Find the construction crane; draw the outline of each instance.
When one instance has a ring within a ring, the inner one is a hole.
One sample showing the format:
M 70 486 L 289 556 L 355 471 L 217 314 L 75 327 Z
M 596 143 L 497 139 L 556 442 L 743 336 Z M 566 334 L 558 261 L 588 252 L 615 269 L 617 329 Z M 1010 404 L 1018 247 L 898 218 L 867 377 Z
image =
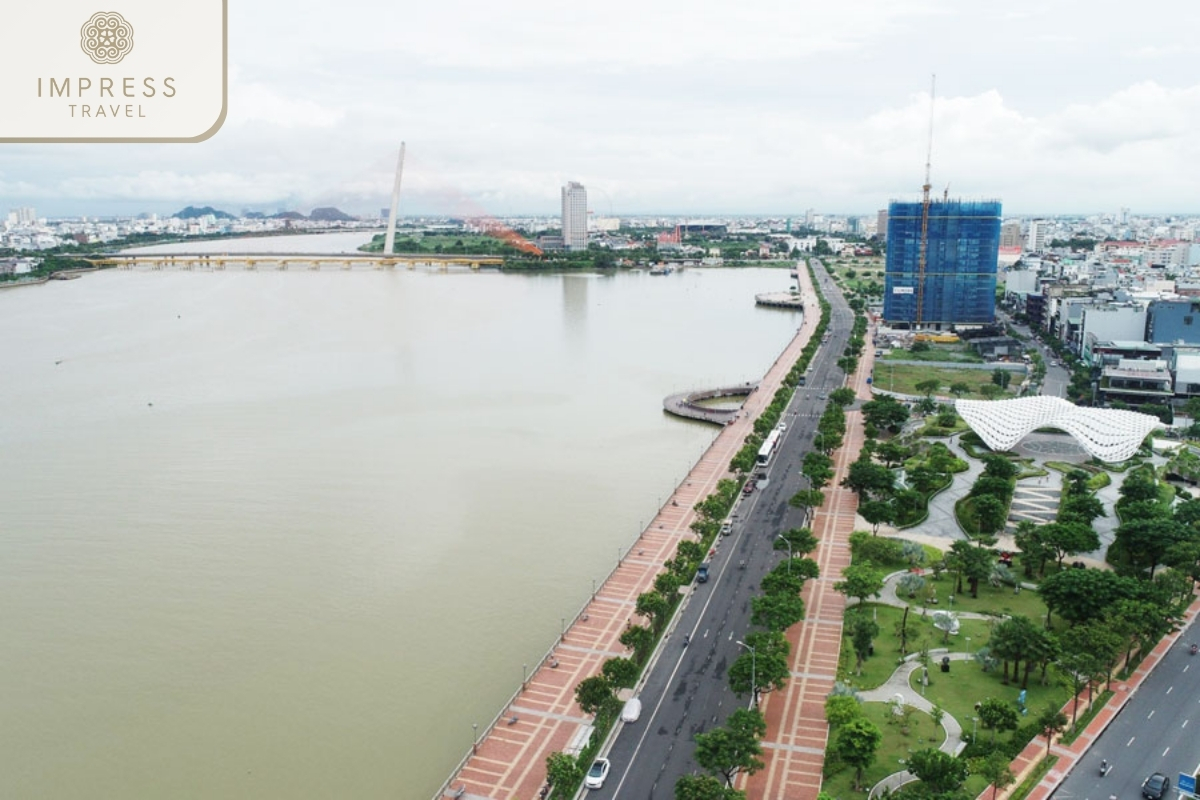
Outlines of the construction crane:
M 928 227 L 930 206 L 932 138 L 933 134 L 934 110 L 934 102 L 936 82 L 936 74 L 931 76 L 930 104 L 930 112 L 928 134 L 927 157 L 925 168 L 925 177 L 923 188 L 921 236 L 919 249 L 916 304 L 916 310 L 914 327 L 920 328 L 923 320 L 923 303 L 928 244 Z

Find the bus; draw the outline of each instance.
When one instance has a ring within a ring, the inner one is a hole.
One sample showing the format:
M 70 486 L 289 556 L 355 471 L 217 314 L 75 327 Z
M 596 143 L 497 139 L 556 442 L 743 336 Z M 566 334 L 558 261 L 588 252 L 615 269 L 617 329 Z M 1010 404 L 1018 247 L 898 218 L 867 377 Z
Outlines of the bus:
M 769 465 L 772 459 L 783 431 L 776 429 L 770 432 L 760 449 L 757 458 L 757 466 L 761 467 L 765 467 Z

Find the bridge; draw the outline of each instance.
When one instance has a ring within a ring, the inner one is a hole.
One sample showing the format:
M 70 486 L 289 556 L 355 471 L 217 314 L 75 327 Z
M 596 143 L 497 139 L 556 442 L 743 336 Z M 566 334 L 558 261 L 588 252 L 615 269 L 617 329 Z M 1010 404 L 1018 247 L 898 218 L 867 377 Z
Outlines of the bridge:
M 116 254 L 82 258 L 96 267 L 151 271 L 164 270 L 197 271 L 217 271 L 230 270 L 253 271 L 260 270 L 283 271 L 291 269 L 319 270 L 329 268 L 351 270 L 356 268 L 391 269 L 402 266 L 411 270 L 419 266 L 434 267 L 444 270 L 452 266 L 466 267 L 475 270 L 485 267 L 501 267 L 504 261 L 503 257 L 477 255 L 399 254 L 390 256 L 367 254 L 345 254 L 341 255 L 289 253 L 220 254 L 174 253 L 151 255 L 128 255 Z

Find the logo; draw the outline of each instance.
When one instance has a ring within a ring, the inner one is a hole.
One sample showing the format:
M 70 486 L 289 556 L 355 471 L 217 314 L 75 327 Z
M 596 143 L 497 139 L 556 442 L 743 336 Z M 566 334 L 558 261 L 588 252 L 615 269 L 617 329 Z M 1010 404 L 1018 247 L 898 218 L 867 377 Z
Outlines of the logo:
M 228 0 L 115 0 L 112 6 L 103 0 L 54 0 L 50 2 L 4 2 L 3 30 L 21 34 L 7 37 L 0 51 L 0 145 L 11 142 L 65 143 L 70 142 L 203 142 L 222 127 L 227 112 Z
M 117 64 L 133 50 L 133 28 L 118 12 L 96 12 L 81 28 L 81 49 L 97 64 Z

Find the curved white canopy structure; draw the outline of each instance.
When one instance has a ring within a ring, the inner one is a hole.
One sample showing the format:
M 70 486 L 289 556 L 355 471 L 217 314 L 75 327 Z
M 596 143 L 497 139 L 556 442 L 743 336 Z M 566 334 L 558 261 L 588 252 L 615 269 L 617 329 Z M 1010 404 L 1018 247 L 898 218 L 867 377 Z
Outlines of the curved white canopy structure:
M 956 411 L 990 448 L 998 451 L 1009 450 L 1032 431 L 1044 427 L 1058 428 L 1070 434 L 1091 455 L 1105 462 L 1121 462 L 1131 457 L 1152 429 L 1166 427 L 1155 417 L 1134 411 L 1079 407 L 1059 397 L 1031 396 L 1021 398 L 991 401 L 960 400 L 955 403 Z

